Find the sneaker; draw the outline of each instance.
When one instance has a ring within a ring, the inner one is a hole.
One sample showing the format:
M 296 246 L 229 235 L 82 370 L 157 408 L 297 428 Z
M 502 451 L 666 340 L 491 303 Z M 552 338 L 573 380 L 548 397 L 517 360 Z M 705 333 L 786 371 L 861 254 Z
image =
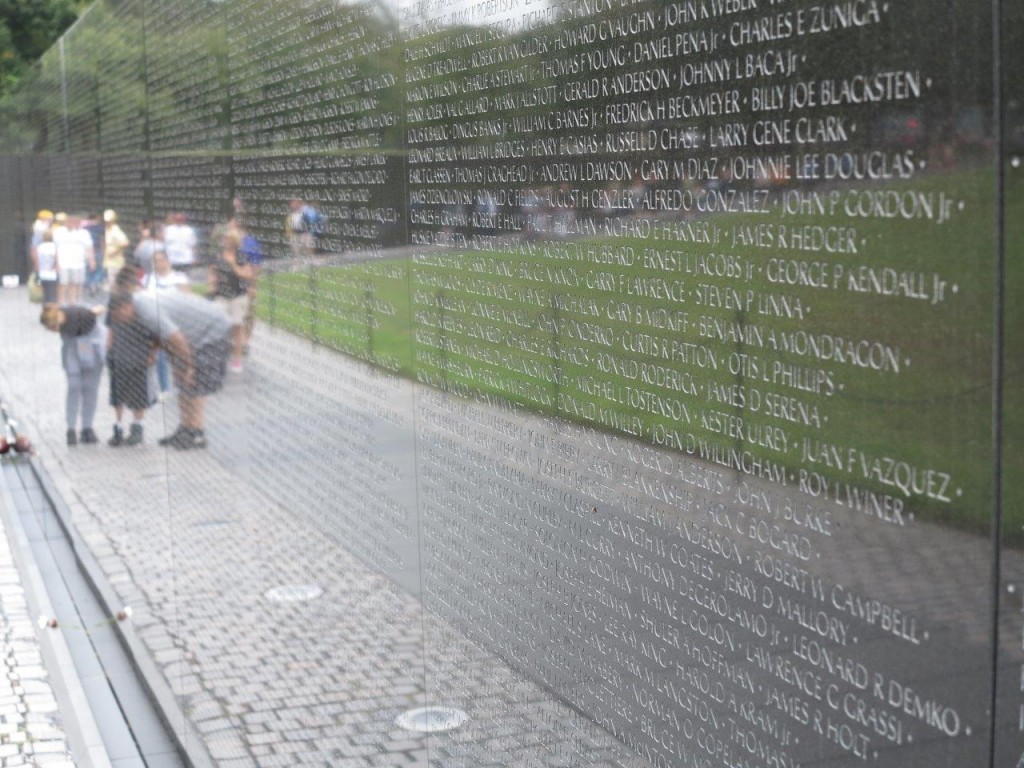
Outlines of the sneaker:
M 203 429 L 185 429 L 182 427 L 169 437 L 165 437 L 166 442 L 161 443 L 179 451 L 189 451 L 192 449 L 203 449 L 206 445 L 206 437 L 203 433 Z
M 99 442 L 99 440 L 92 428 L 86 428 L 81 430 L 80 437 L 80 442 L 83 444 L 95 444 Z
M 67 429 L 67 446 L 73 446 L 77 445 L 78 441 L 77 434 L 74 429 Z
M 180 440 L 183 435 L 187 433 L 188 430 L 183 426 L 179 425 L 174 432 L 159 439 L 157 444 L 163 447 L 171 446 L 176 440 Z
M 179 450 L 203 449 L 207 447 L 205 436 L 202 430 L 187 430 L 169 444 L 173 447 Z
M 132 446 L 140 444 L 143 442 L 143 428 L 141 424 L 133 423 L 130 427 L 130 434 L 125 443 L 128 446 Z
M 115 425 L 113 428 L 113 435 L 108 441 L 108 445 L 111 447 L 120 447 L 124 441 L 123 430 L 120 425 Z

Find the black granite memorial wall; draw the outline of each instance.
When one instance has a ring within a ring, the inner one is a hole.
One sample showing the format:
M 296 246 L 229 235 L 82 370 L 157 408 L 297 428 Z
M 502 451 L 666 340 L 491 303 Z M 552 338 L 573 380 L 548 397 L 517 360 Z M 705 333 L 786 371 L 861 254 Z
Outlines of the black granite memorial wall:
M 429 764 L 791 768 L 802 766 L 1016 766 L 1024 757 L 1024 679 L 1019 302 L 1024 105 L 1019 12 L 1012 4 L 865 0 L 412 0 L 354 3 L 319 0 L 98 0 L 3 109 L 2 264 L 12 264 L 16 228 L 27 234 L 34 209 L 118 210 L 124 228 L 184 212 L 200 241 L 194 284 L 222 251 L 229 218 L 261 244 L 254 340 L 244 371 L 208 403 L 210 452 L 171 456 L 161 470 L 170 550 L 148 610 L 157 624 L 207 589 L 175 565 L 197 551 L 234 577 L 242 620 L 260 613 L 248 586 L 266 583 L 273 541 L 243 507 L 216 519 L 237 546 L 219 550 L 217 531 L 174 554 L 194 510 L 225 503 L 205 482 L 222 470 L 300 533 L 345 549 L 369 575 L 411 654 L 396 668 L 422 701 L 470 710 L 466 726 L 425 740 Z M 287 728 L 258 718 L 257 694 L 223 665 L 203 666 L 212 646 L 234 659 L 227 637 L 197 638 L 182 630 L 171 655 L 195 669 L 196 686 L 171 684 L 188 714 L 201 694 L 218 701 L 240 753 L 209 751 L 219 759 L 264 765 L 259 745 L 288 743 Z M 341 633 L 304 666 L 317 703 L 327 707 L 336 662 L 363 658 L 369 639 Z M 332 764 L 356 708 L 315 719 L 321 736 L 283 753 Z M 305 571 L 309 579 L 355 578 L 319 557 Z M 418 631 L 396 607 L 405 599 L 424 613 Z M 134 520 L 120 534 L 144 535 Z

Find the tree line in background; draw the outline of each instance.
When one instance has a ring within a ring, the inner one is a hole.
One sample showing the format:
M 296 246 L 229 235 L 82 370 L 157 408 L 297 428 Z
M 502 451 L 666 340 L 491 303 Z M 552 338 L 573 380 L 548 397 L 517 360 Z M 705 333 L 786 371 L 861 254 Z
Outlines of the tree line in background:
M 73 24 L 88 4 L 88 0 L 0 0 L 0 98 L 15 88 L 23 73 L 49 49 L 65 30 Z

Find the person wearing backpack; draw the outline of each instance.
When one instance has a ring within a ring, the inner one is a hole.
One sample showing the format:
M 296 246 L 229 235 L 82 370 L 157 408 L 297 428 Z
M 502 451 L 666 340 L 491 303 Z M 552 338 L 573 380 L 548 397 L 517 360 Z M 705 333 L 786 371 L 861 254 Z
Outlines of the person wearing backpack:
M 319 209 L 308 203 L 302 206 L 302 215 L 303 229 L 309 236 L 311 243 L 311 248 L 314 253 L 319 254 L 323 253 L 323 238 L 326 233 L 326 221 L 324 215 Z
M 312 234 L 307 230 L 306 217 L 304 213 L 305 205 L 301 199 L 292 199 L 289 203 L 289 212 L 285 218 L 285 233 L 292 257 L 301 260 L 306 259 L 312 255 L 314 243 Z

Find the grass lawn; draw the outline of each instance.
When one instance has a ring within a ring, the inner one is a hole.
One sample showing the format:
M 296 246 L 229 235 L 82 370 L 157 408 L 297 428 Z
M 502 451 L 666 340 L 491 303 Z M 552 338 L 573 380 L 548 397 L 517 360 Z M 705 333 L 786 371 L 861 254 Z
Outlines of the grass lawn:
M 644 237 L 612 237 L 598 233 L 559 240 L 536 240 L 517 250 L 426 250 L 418 257 L 263 276 L 259 309 L 260 318 L 352 356 L 451 391 L 493 393 L 529 407 L 704 456 L 715 447 L 740 451 L 783 474 L 788 486 L 800 485 L 800 468 L 814 469 L 830 484 L 828 494 L 845 496 L 845 484 L 888 494 L 906 503 L 906 510 L 984 532 L 991 526 L 992 463 L 991 412 L 995 251 L 992 177 L 986 173 L 919 178 L 905 188 L 938 198 L 940 191 L 955 197 L 951 220 L 826 217 L 819 214 L 719 215 L 703 222 L 717 242 L 688 242 L 662 230 Z M 735 242 L 734 231 L 748 234 L 766 220 L 792 228 L 823 225 L 856 227 L 847 244 L 857 253 L 829 253 Z M 823 264 L 826 287 L 772 282 L 774 257 Z M 806 351 L 803 332 L 856 342 L 864 353 L 857 362 L 819 359 Z M 908 277 L 906 285 L 925 292 L 923 299 L 874 293 L 861 265 Z M 1006 510 L 1023 519 L 1018 489 L 1006 487 Z M 805 438 L 819 460 L 813 467 L 802 455 Z M 943 300 L 933 303 L 935 279 L 945 281 Z M 902 481 L 916 470 L 916 488 Z M 1021 371 L 1010 368 L 1008 381 L 1018 381 Z

